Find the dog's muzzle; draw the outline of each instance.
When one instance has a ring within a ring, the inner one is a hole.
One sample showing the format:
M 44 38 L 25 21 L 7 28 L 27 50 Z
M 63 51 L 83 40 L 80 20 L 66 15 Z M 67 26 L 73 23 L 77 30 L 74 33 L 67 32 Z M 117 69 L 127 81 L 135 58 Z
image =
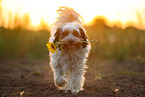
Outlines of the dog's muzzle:
M 74 47 L 75 45 L 74 41 L 72 40 L 68 40 L 68 42 L 67 46 L 70 47 Z
M 80 48 L 81 44 L 78 42 L 74 40 L 67 40 L 69 41 L 65 42 L 63 46 L 64 50 L 76 50 Z

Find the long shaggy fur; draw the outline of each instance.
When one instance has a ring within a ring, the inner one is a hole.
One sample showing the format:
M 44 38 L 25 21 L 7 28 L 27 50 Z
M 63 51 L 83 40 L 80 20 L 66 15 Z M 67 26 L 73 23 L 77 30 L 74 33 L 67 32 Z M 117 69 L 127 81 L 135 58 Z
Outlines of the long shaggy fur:
M 54 82 L 55 84 L 59 89 L 67 91 L 68 90 L 72 91 L 72 93 L 77 93 L 83 89 L 85 78 L 84 76 L 85 72 L 86 64 L 85 66 L 86 59 L 91 48 L 90 43 L 82 42 L 83 41 L 88 41 L 86 33 L 83 27 L 82 28 L 81 16 L 71 8 L 65 7 L 61 7 L 56 11 L 58 12 L 58 16 L 56 21 L 53 25 L 52 27 L 51 34 L 52 34 L 49 41 L 54 43 L 59 42 L 60 38 L 63 43 L 63 48 L 58 47 L 57 49 L 57 53 L 50 54 L 50 64 L 54 74 Z
M 63 7 L 61 7 L 57 10 L 58 16 L 56 19 L 56 21 L 53 25 L 52 23 L 51 31 L 51 35 L 53 35 L 55 33 L 57 28 L 67 23 L 74 22 L 80 24 L 82 24 L 84 20 L 83 20 L 82 16 L 77 13 L 73 8 Z

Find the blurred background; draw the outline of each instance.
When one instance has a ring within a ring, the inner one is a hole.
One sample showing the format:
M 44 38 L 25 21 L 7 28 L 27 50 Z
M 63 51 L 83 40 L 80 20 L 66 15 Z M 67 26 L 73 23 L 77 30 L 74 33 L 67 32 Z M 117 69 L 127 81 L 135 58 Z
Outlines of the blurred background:
M 49 65 L 49 52 L 47 49 L 46 44 L 49 39 L 50 35 L 50 31 L 51 25 L 55 20 L 57 16 L 56 10 L 61 6 L 66 6 L 71 7 L 79 13 L 84 19 L 84 23 L 83 27 L 86 29 L 89 40 L 97 40 L 97 42 L 91 42 L 92 48 L 86 65 L 88 65 L 87 71 L 85 75 L 86 80 L 84 88 L 85 90 L 79 93 L 77 97 L 82 97 L 86 94 L 86 97 L 96 97 L 100 96 L 119 97 L 144 97 L 145 93 L 145 0 L 0 0 L 0 97 L 22 97 L 22 95 L 29 97 L 38 97 L 39 95 L 45 97 L 59 97 L 70 96 L 67 94 L 57 90 L 53 82 L 53 74 L 51 69 Z
M 58 9 L 59 5 L 72 7 L 79 13 L 84 17 L 84 26 L 87 31 L 88 37 L 89 35 L 89 40 L 97 40 L 97 42 L 91 42 L 92 47 L 89 59 L 92 60 L 97 58 L 121 61 L 131 60 L 135 60 L 139 62 L 145 62 L 145 10 L 144 3 L 145 5 L 145 0 L 111 0 L 107 1 L 103 0 L 99 1 L 100 0 L 85 0 L 87 1 L 79 0 L 80 1 L 74 0 L 16 0 L 0 0 L 0 59 L 7 58 L 13 59 L 17 58 L 38 59 L 49 59 L 48 55 L 49 53 L 46 47 L 46 43 L 50 36 L 50 26 L 55 20 L 56 15 L 57 17 L 56 9 Z

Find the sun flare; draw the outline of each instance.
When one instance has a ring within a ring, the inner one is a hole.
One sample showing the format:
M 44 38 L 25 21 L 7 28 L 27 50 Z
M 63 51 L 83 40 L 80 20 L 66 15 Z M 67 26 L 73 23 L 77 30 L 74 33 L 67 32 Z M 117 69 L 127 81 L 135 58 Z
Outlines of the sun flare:
M 11 28 L 15 27 L 16 23 L 15 25 L 16 18 L 17 19 L 21 21 L 20 23 L 25 23 L 22 25 L 26 25 L 25 20 L 23 19 L 26 15 L 27 14 L 29 19 L 28 19 L 30 23 L 28 27 L 29 28 L 36 28 L 34 29 L 40 28 L 40 26 L 42 23 L 48 25 L 48 26 L 52 24 L 54 22 L 57 15 L 56 11 L 59 7 L 60 6 L 66 6 L 74 8 L 84 19 L 84 23 L 89 25 L 93 18 L 97 16 L 103 16 L 107 18 L 108 19 L 107 24 L 111 26 L 115 24 L 113 23 L 119 22 L 121 27 L 123 28 L 129 25 L 132 25 L 142 29 L 145 29 L 145 8 L 144 3 L 145 5 L 145 0 L 98 0 L 1 0 L 0 7 L 0 15 L 1 13 L 0 20 L 0 26 Z

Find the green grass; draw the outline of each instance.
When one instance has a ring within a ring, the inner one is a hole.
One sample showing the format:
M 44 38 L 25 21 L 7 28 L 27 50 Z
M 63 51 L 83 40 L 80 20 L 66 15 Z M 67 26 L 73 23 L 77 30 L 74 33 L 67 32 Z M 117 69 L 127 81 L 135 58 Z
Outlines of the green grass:
M 46 57 L 48 56 L 48 52 L 45 44 L 47 41 L 49 37 L 50 36 L 48 31 L 44 30 L 36 31 L 27 30 L 17 29 L 12 30 L 3 28 L 1 26 L 0 31 L 0 57 L 3 58 L 21 58 L 26 57 L 30 59 L 34 59 Z
M 96 21 L 97 23 L 89 27 L 86 27 L 87 32 L 90 39 L 95 40 L 95 39 L 98 40 L 97 43 L 92 43 L 92 52 L 98 56 L 100 56 L 104 58 L 112 59 L 116 59 L 118 61 L 122 61 L 126 59 L 137 59 L 139 56 L 140 60 L 145 59 L 145 30 L 140 30 L 136 28 L 132 27 L 129 27 L 125 29 L 123 29 L 116 27 L 112 27 L 112 28 L 107 26 L 103 20 L 102 23 L 98 24 L 97 19 Z
M 119 71 L 115 73 L 118 75 L 126 75 L 124 76 L 137 75 L 137 76 L 140 75 L 145 76 L 145 72 L 138 72 L 127 70 L 123 71 Z
M 145 62 L 145 30 L 141 30 L 133 27 L 129 27 L 125 29 L 123 29 L 116 27 L 110 27 L 105 24 L 105 21 L 96 20 L 96 22 L 91 26 L 85 26 L 88 35 L 90 40 L 97 40 L 97 42 L 91 42 L 92 46 L 91 53 L 96 57 L 100 57 L 110 59 L 114 59 L 118 61 L 121 61 L 129 59 L 137 60 L 141 62 Z M 20 58 L 22 57 L 30 59 L 44 58 L 48 58 L 48 51 L 46 47 L 46 43 L 50 36 L 49 31 L 43 30 L 38 31 L 26 30 L 21 28 L 17 28 L 13 30 L 7 29 L 0 27 L 0 58 Z

